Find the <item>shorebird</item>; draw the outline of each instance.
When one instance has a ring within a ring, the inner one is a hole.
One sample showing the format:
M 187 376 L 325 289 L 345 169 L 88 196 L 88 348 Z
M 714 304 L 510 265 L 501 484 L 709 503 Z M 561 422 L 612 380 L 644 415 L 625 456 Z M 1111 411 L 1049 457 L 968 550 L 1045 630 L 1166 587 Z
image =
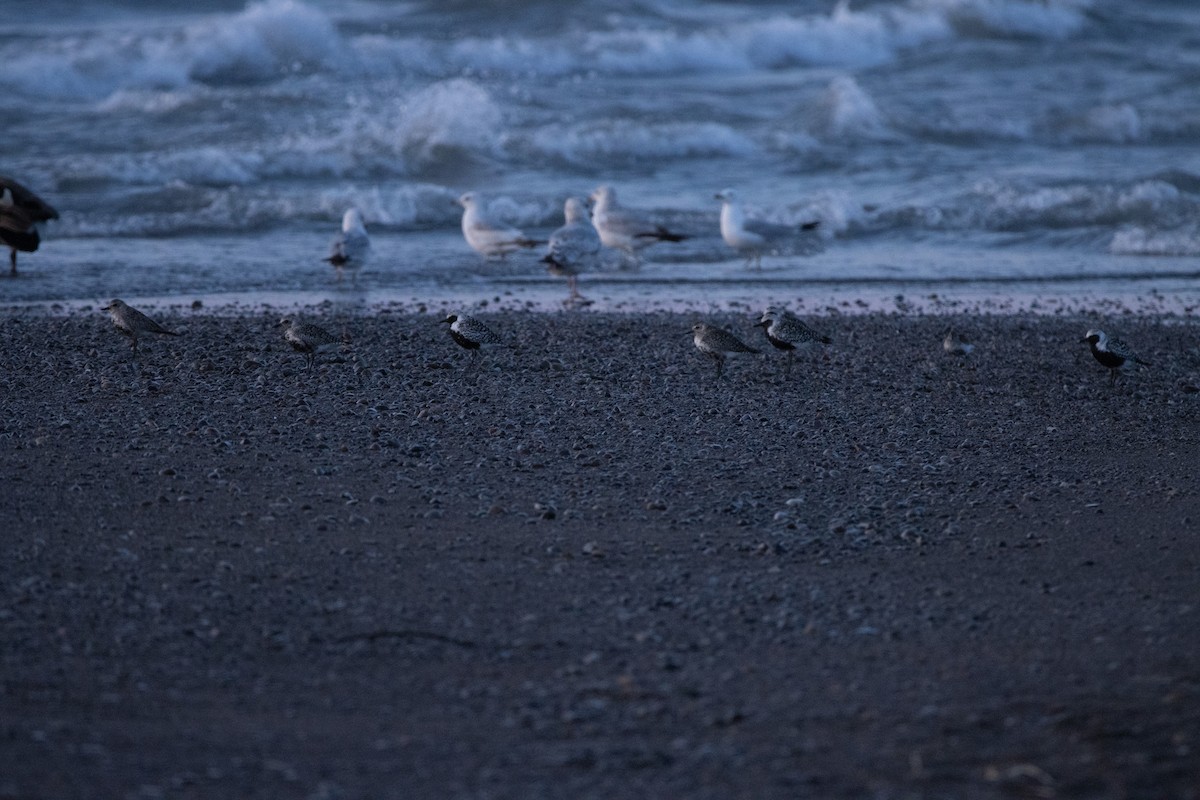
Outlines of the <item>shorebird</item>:
M 449 324 L 449 332 L 452 339 L 460 346 L 470 351 L 474 360 L 482 347 L 501 343 L 501 338 L 480 321 L 468 315 L 460 313 L 451 313 L 445 319 L 441 320 L 442 324 Z
M 763 328 L 767 339 L 775 348 L 788 353 L 786 372 L 790 374 L 795 352 L 798 348 L 807 348 L 816 343 L 829 344 L 833 341 L 827 336 L 819 333 L 784 308 L 772 306 L 763 311 L 756 326 Z
M 490 221 L 480 206 L 479 198 L 471 191 L 460 196 L 455 202 L 464 208 L 461 224 L 463 235 L 470 247 L 487 258 L 498 256 L 502 258 L 512 251 L 540 246 L 546 242 L 527 237 L 518 229 Z
M 969 355 L 976 347 L 963 335 L 955 331 L 952 327 L 946 329 L 942 343 L 944 351 L 950 355 L 961 356 Z
M 723 329 L 703 323 L 698 323 L 692 327 L 693 342 L 697 350 L 715 360 L 717 369 L 716 376 L 718 381 L 722 375 L 726 354 L 747 353 L 758 354 L 760 351 L 747 345 L 731 333 Z
M 548 253 L 540 260 L 547 264 L 548 271 L 553 275 L 567 278 L 570 293 L 566 303 L 570 305 L 579 302 L 587 303 L 577 289 L 577 278 L 580 273 L 595 268 L 599 260 L 602 246 L 600 237 L 588 217 L 585 207 L 579 199 L 573 197 L 566 200 L 564 210 L 565 224 L 553 232 L 548 243 Z
M 135 356 L 138 351 L 138 333 L 151 333 L 178 336 L 178 333 L 165 328 L 138 310 L 130 306 L 120 299 L 112 299 L 108 305 L 101 308 L 109 313 L 118 332 L 130 339 L 130 346 Z
M 592 221 L 604 246 L 620 250 L 637 259 L 639 250 L 660 241 L 677 242 L 685 240 L 687 236 L 671 232 L 663 226 L 652 221 L 641 211 L 620 206 L 614 188 L 603 184 L 592 192 L 590 198 L 594 204 L 592 208 Z
M 371 243 L 359 211 L 355 208 L 350 208 L 343 215 L 341 231 L 331 244 L 329 256 L 325 260 L 336 269 L 337 281 L 341 280 L 344 270 L 351 269 L 352 279 L 356 279 L 357 272 L 365 263 L 370 253 Z
M 1147 366 L 1153 366 L 1150 362 L 1144 360 L 1137 356 L 1123 340 L 1108 336 L 1105 332 L 1098 330 L 1089 330 L 1080 341 L 1088 344 L 1093 355 L 1098 362 L 1110 370 L 1110 385 L 1114 385 L 1119 372 L 1130 362 Z
M 10 248 L 11 276 L 17 276 L 17 251 L 35 252 L 41 243 L 37 223 L 59 218 L 58 212 L 21 184 L 9 178 L 0 176 L 0 241 Z
M 306 362 L 306 369 L 311 369 L 315 363 L 318 354 L 336 351 L 347 341 L 346 337 L 338 337 L 318 325 L 300 322 L 289 317 L 283 317 L 275 327 L 284 327 L 284 339 L 295 351 L 304 355 Z
M 819 220 L 803 224 L 797 227 L 775 224 L 753 219 L 747 219 L 735 191 L 731 189 L 724 189 L 713 196 L 723 202 L 720 218 L 720 229 L 722 237 L 727 245 L 746 257 L 746 268 L 750 267 L 752 263 L 760 270 L 762 253 L 786 238 L 795 236 L 802 231 L 812 231 L 820 225 Z

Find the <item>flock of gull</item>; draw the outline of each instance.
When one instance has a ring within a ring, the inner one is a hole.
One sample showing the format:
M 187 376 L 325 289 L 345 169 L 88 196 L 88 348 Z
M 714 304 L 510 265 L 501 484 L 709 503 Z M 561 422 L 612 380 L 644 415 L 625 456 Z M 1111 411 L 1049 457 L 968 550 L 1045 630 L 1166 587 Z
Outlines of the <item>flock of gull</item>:
M 527 236 L 520 230 L 489 219 L 475 193 L 465 193 L 455 201 L 463 207 L 462 234 L 470 247 L 486 258 L 502 257 L 519 250 L 546 246 L 542 260 L 551 274 L 568 279 L 568 304 L 587 304 L 578 291 L 577 276 L 596 267 L 604 247 L 617 249 L 636 259 L 640 250 L 657 242 L 678 242 L 688 238 L 654 222 L 646 213 L 619 205 L 614 188 L 602 185 L 590 195 L 591 209 L 578 197 L 565 200 L 564 223 L 545 242 Z M 36 252 L 40 243 L 38 223 L 59 218 L 56 210 L 20 183 L 0 175 L 0 242 L 10 248 L 11 275 L 17 275 L 17 252 Z M 760 269 L 762 255 L 782 237 L 814 230 L 817 221 L 794 227 L 773 225 L 747 218 L 734 191 L 727 189 L 714 195 L 722 204 L 720 228 L 723 241 Z M 786 354 L 789 374 L 796 350 L 832 342 L 783 307 L 771 306 L 764 310 L 755 325 L 763 328 L 768 343 Z M 338 279 L 346 269 L 356 273 L 368 260 L 371 244 L 360 211 L 351 207 L 343 216 L 341 231 L 332 244 L 327 260 L 337 271 Z M 304 357 L 310 370 L 319 354 L 340 349 L 347 341 L 316 325 L 285 317 L 279 322 L 285 341 Z M 719 380 L 728 355 L 760 352 L 726 329 L 699 322 L 691 330 L 694 347 L 714 362 Z M 1100 330 L 1089 330 L 1082 339 L 1098 362 L 1109 370 L 1111 385 L 1121 370 L 1136 364 L 1150 366 L 1123 341 Z M 178 335 L 118 298 L 102 308 L 109 313 L 117 330 L 128 339 L 136 357 L 139 334 Z M 478 319 L 463 313 L 451 313 L 443 320 L 453 341 L 474 355 L 482 348 L 504 340 Z M 951 328 L 942 342 L 946 353 L 967 357 L 975 347 Z

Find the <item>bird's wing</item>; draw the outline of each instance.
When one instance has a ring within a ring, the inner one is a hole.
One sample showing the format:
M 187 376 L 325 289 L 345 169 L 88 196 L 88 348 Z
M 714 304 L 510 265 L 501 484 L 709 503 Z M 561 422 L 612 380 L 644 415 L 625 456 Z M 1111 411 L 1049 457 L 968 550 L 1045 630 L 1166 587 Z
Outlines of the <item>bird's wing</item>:
M 12 192 L 14 207 L 22 209 L 29 217 L 32 222 L 59 218 L 58 212 L 39 197 L 22 185 L 11 179 L 0 176 L 0 188 L 7 188 Z

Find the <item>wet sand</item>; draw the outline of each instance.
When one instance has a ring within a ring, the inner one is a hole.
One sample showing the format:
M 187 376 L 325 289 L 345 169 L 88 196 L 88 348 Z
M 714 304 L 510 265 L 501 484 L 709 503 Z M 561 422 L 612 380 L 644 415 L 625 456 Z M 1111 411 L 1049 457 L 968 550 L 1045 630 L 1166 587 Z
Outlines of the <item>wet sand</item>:
M 354 338 L 351 348 L 307 373 L 263 312 L 224 316 L 167 309 L 154 315 L 184 335 L 144 341 L 138 362 L 100 313 L 20 314 L 0 324 L 0 528 L 0 587 L 0 798 L 568 798 L 976 797 L 1195 798 L 1200 784 L 1200 495 L 1200 349 L 1196 319 L 1167 316 L 808 316 L 835 344 L 799 357 L 790 377 L 746 315 L 703 314 L 765 348 L 762 356 L 729 361 L 722 382 L 689 342 L 694 314 L 480 313 L 511 344 L 470 361 L 429 312 L 308 318 Z M 1154 364 L 1114 386 L 1078 339 L 1088 327 L 1114 328 Z M 964 360 L 941 352 L 941 331 L 949 321 L 974 339 L 979 349 Z

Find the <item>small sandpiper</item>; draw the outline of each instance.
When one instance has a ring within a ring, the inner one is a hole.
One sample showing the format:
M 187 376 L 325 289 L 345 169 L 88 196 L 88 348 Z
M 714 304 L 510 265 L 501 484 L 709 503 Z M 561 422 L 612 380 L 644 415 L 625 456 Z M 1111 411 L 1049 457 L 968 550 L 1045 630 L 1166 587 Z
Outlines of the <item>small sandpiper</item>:
M 946 329 L 942 343 L 944 351 L 950 355 L 959 356 L 965 356 L 970 354 L 975 348 L 966 336 L 958 332 L 952 327 Z
M 763 311 L 756 326 L 763 328 L 769 342 L 777 349 L 786 352 L 788 356 L 786 372 L 790 374 L 795 352 L 798 348 L 807 348 L 816 343 L 829 344 L 833 341 L 827 336 L 819 333 L 785 309 L 777 306 L 771 306 Z
M 178 336 L 178 333 L 167 329 L 138 310 L 130 306 L 120 299 L 114 299 L 106 306 L 101 309 L 109 313 L 115 326 L 120 333 L 130 339 L 130 345 L 135 357 L 138 352 L 138 333 L 151 333 Z
M 720 379 L 727 353 L 733 354 L 742 353 L 757 354 L 761 352 L 747 345 L 731 333 L 723 329 L 703 323 L 698 323 L 692 327 L 693 343 L 699 351 L 713 359 L 717 365 L 716 378 Z
M 1115 384 L 1118 373 L 1130 362 L 1147 366 L 1153 366 L 1149 362 L 1139 358 L 1123 340 L 1108 336 L 1105 332 L 1098 330 L 1089 330 L 1080 341 L 1089 344 L 1091 352 L 1097 361 L 1110 370 L 1110 385 Z
M 338 337 L 318 325 L 300 322 L 289 317 L 284 317 L 276 326 L 284 328 L 284 339 L 295 351 L 304 355 L 306 362 L 306 369 L 311 369 L 315 363 L 318 354 L 336 351 L 347 341 L 347 337 Z
M 452 313 L 440 322 L 449 325 L 448 329 L 451 337 L 458 345 L 470 351 L 474 359 L 482 347 L 499 344 L 502 342 L 501 338 L 476 318 L 460 313 Z

